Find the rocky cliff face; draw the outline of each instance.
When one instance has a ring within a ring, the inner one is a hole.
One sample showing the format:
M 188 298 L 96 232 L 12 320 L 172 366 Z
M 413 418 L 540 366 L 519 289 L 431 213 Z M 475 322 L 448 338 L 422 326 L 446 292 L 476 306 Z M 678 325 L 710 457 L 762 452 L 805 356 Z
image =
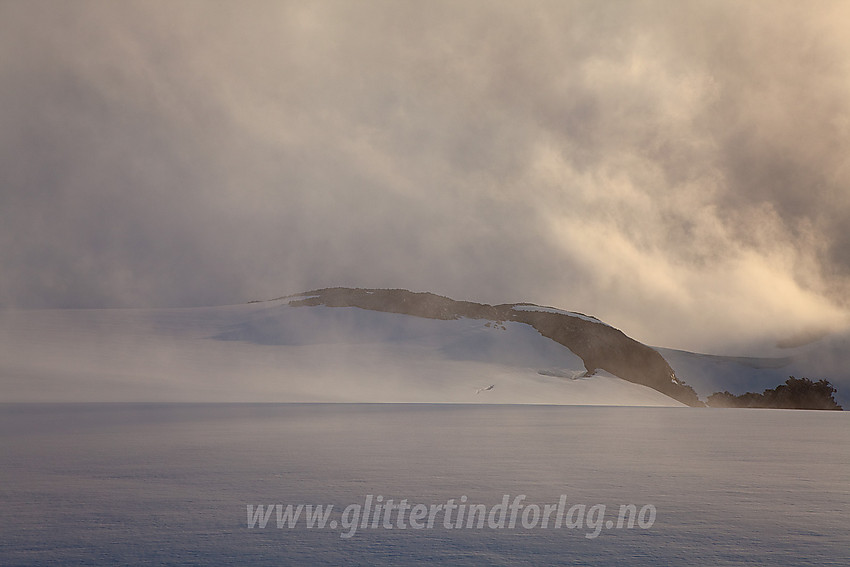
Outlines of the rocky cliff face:
M 544 336 L 564 345 L 581 358 L 589 372 L 600 368 L 625 380 L 648 386 L 685 404 L 696 407 L 702 405 L 693 389 L 680 383 L 666 360 L 655 350 L 629 337 L 619 330 L 602 323 L 559 313 L 512 310 L 511 319 L 529 324 Z
M 431 293 L 420 293 L 399 289 L 326 288 L 292 296 L 289 305 L 297 306 L 356 307 L 369 310 L 403 314 L 419 317 L 448 320 L 462 317 L 498 321 L 515 321 L 530 325 L 542 335 L 565 346 L 582 359 L 588 372 L 602 369 L 625 380 L 650 387 L 681 402 L 691 406 L 703 405 L 690 387 L 679 383 L 667 361 L 655 350 L 627 336 L 621 331 L 590 317 L 527 304 L 488 305 L 465 301 L 457 301 Z

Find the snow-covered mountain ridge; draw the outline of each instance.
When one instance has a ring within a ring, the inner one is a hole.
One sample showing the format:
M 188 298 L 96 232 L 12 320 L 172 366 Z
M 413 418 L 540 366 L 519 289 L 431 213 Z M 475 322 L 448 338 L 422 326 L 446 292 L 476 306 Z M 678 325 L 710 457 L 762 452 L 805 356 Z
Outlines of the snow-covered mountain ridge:
M 790 375 L 828 379 L 840 389 L 836 399 L 847 408 L 850 385 L 846 372 L 848 335 L 832 335 L 810 344 L 762 352 L 760 357 L 706 355 L 646 346 L 592 316 L 527 303 L 488 305 L 402 290 L 332 288 L 240 305 L 175 309 L 0 310 L 0 402 L 88 401 L 520 403 L 599 405 L 696 405 L 696 397 L 681 382 L 693 387 L 702 399 L 716 391 L 757 392 L 780 384 Z
M 396 313 L 434 319 L 455 319 L 464 318 L 494 321 L 512 321 L 528 325 L 545 337 L 565 346 L 582 360 L 585 370 L 590 373 L 603 370 L 625 380 L 650 387 L 687 405 L 701 405 L 695 393 L 678 381 L 672 368 L 657 351 L 627 336 L 623 332 L 586 315 L 526 303 L 498 305 L 494 306 L 466 301 L 458 301 L 430 293 L 417 293 L 400 289 L 372 289 L 328 288 L 308 292 L 292 298 L 286 298 L 291 306 L 355 307 L 375 311 Z
M 0 310 L 0 402 L 268 402 L 447 403 L 680 406 L 679 402 L 648 387 L 625 381 L 603 370 L 587 376 L 582 359 L 563 346 L 544 337 L 528 325 L 514 321 L 461 318 L 434 319 L 351 307 L 293 306 L 286 300 L 227 306 L 177 309 Z

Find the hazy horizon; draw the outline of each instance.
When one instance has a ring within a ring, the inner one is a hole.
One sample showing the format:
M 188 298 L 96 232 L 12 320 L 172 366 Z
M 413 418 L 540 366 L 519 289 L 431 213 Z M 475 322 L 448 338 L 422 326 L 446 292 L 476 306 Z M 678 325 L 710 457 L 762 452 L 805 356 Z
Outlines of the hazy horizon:
M 0 303 L 21 308 L 152 307 L 232 304 L 332 286 L 402 288 L 492 304 L 526 301 L 595 315 L 645 343 L 700 351 L 848 326 L 850 318 L 850 104 L 850 5 L 844 2 L 530 2 L 106 2 L 0 2 Z

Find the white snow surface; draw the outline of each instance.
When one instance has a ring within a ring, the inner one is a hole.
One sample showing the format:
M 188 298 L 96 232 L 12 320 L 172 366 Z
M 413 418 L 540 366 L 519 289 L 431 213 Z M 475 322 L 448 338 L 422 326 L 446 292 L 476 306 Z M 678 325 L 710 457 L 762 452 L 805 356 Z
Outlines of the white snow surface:
M 593 317 L 587 316 L 580 313 L 572 312 L 550 307 L 537 306 L 537 305 L 524 304 L 522 305 L 517 305 L 513 306 L 513 309 L 519 311 L 531 311 L 551 313 L 559 314 L 577 318 L 590 322 L 609 326 L 600 320 Z
M 348 307 L 295 307 L 277 301 L 220 307 L 175 309 L 8 310 L 0 310 L 0 402 L 95 401 L 260 402 L 394 402 L 680 406 L 678 402 L 654 390 L 604 373 L 573 380 L 586 370 L 581 359 L 565 347 L 542 336 L 530 326 L 513 321 L 487 326 L 487 320 L 434 320 Z M 491 391 L 475 392 L 494 383 Z

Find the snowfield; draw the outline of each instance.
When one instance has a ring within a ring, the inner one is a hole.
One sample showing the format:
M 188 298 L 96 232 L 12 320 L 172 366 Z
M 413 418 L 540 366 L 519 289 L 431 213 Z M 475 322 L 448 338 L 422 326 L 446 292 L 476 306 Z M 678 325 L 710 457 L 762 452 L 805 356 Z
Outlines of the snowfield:
M 386 402 L 682 406 L 678 402 L 654 390 L 601 372 L 585 378 L 582 360 L 564 346 L 544 337 L 528 324 L 471 319 L 437 320 L 349 307 L 293 307 L 285 300 L 208 308 L 160 309 L 0 310 L 0 402 L 95 401 L 256 402 Z M 493 384 L 493 389 L 475 392 Z

